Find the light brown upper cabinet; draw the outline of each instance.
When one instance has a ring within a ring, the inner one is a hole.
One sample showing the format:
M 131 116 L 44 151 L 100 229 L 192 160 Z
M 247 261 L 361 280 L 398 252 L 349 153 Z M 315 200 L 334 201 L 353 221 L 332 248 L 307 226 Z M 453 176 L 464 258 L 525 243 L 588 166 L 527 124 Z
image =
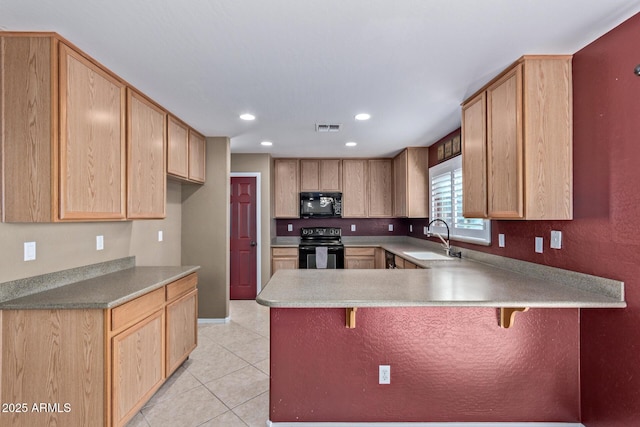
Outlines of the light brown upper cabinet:
M 206 142 L 205 137 L 192 129 L 189 129 L 189 162 L 188 171 L 189 169 L 188 177 L 190 181 L 201 183 L 205 183 L 206 159 Z
M 482 92 L 463 106 L 462 111 L 462 136 L 464 154 L 462 158 L 463 170 L 463 195 L 464 199 L 463 206 L 463 216 L 470 218 L 487 218 L 487 185 L 486 166 L 487 162 L 486 127 L 486 93 Z
M 393 217 L 393 166 L 392 159 L 370 159 L 368 162 L 368 185 L 369 189 L 368 194 L 368 217 Z
M 168 125 L 168 148 L 167 173 L 177 178 L 188 179 L 189 175 L 189 127 L 184 122 L 169 114 Z
M 342 167 L 340 159 L 300 159 L 300 192 L 340 192 L 342 189 Z
M 175 116 L 169 115 L 167 132 L 168 138 L 168 146 L 167 175 L 185 182 L 205 183 L 206 157 L 206 141 L 204 137 Z
M 368 213 L 368 197 L 367 193 L 368 189 L 368 161 L 365 159 L 345 159 L 342 161 L 343 167 L 343 181 L 342 216 L 346 218 L 351 217 L 367 217 Z
M 565 55 L 547 56 L 524 56 L 463 104 L 462 131 L 464 197 L 465 215 L 479 217 L 486 199 L 486 217 L 498 219 L 564 220 L 572 218 L 572 99 L 571 56 Z M 486 175 L 486 191 L 480 183 L 475 181 L 472 188 L 466 189 L 467 182 L 481 179 Z M 481 145 L 486 137 L 486 162 L 473 158 L 485 150 Z M 482 135 L 483 117 L 486 128 L 486 135 Z
M 124 82 L 52 33 L 3 33 L 0 42 L 0 65 L 2 84 L 2 149 L 4 154 L 2 176 L 4 190 L 2 218 L 4 222 L 40 222 L 126 219 L 126 189 L 125 112 L 126 92 Z
M 298 218 L 300 214 L 299 183 L 299 159 L 281 158 L 283 159 L 274 159 L 274 218 Z
M 399 154 L 393 160 L 394 172 L 394 216 L 398 217 L 421 218 L 427 218 L 429 215 L 429 196 L 428 155 L 428 147 L 408 147 Z
M 163 109 L 136 91 L 129 88 L 127 92 L 128 114 L 128 174 L 127 184 L 128 205 L 127 214 L 129 218 L 164 218 L 166 214 L 166 120 L 167 114 Z

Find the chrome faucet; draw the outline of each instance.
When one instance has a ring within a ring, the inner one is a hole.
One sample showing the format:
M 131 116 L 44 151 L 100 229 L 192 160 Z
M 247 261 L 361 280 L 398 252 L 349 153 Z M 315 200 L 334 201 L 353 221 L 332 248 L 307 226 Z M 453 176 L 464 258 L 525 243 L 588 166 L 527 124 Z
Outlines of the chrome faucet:
M 447 236 L 446 240 L 437 232 L 432 232 L 443 242 L 443 246 L 447 255 L 452 257 L 456 257 L 461 258 L 461 251 L 455 251 L 451 248 L 450 241 L 450 230 L 448 224 L 443 219 L 437 218 L 428 223 L 427 228 L 427 236 L 431 236 L 431 232 L 429 230 L 431 225 L 436 222 L 442 222 L 445 226 L 447 230 Z

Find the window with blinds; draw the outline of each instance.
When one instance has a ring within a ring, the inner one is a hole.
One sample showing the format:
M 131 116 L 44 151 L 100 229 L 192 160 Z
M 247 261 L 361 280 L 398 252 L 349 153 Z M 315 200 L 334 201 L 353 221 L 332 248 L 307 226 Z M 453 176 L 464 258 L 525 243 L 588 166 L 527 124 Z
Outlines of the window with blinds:
M 467 218 L 463 217 L 463 192 L 461 155 L 429 169 L 430 184 L 431 220 L 438 218 L 444 220 L 449 226 L 451 239 L 483 244 L 489 244 L 491 235 L 490 230 L 490 220 Z M 446 235 L 446 229 L 443 225 L 436 223 L 431 226 L 431 230 Z

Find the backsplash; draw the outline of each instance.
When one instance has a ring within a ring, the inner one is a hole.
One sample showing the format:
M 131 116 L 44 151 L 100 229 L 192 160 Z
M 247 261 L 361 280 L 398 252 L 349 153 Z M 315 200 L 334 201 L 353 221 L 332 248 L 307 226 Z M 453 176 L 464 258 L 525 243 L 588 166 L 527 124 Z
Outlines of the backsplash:
M 343 236 L 403 236 L 407 235 L 408 227 L 406 219 L 398 218 L 370 218 L 366 219 L 348 218 L 334 218 L 310 219 L 280 219 L 276 220 L 276 235 L 279 237 L 291 236 L 295 237 L 300 236 L 300 229 L 303 227 L 341 227 Z M 288 231 L 288 224 L 292 224 L 292 231 Z M 356 231 L 351 231 L 351 225 L 355 225 Z M 393 225 L 393 231 L 389 231 L 389 225 Z

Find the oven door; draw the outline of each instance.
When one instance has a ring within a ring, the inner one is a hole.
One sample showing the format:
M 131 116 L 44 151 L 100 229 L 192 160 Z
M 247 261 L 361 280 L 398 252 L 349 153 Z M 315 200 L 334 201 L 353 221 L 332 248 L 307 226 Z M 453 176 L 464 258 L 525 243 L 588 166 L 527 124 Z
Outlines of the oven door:
M 316 262 L 316 245 L 299 245 L 299 269 L 317 269 Z M 336 245 L 334 246 L 327 246 L 327 269 L 344 269 L 344 247 L 341 245 Z

